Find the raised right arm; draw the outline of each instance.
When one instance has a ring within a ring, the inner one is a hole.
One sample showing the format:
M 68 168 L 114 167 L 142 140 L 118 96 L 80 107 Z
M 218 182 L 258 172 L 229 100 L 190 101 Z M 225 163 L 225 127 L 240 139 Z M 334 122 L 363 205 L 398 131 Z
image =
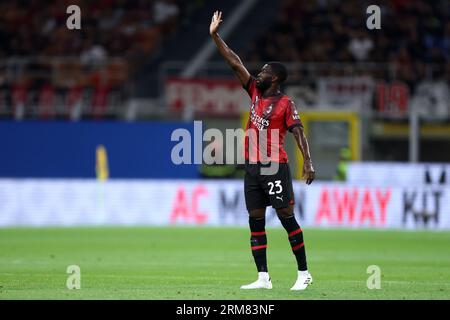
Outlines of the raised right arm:
M 221 38 L 217 32 L 219 26 L 222 21 L 221 18 L 223 12 L 216 11 L 213 16 L 210 27 L 210 34 L 215 43 L 218 48 L 220 53 L 224 58 L 230 66 L 243 86 L 247 85 L 250 78 L 250 74 L 243 64 L 241 60 L 237 54 L 231 50 Z

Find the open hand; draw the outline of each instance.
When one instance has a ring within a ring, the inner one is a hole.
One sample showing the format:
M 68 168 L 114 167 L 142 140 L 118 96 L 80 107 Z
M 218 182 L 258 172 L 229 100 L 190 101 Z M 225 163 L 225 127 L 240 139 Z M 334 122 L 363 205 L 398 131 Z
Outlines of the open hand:
M 221 19 L 222 13 L 221 11 L 215 11 L 212 18 L 210 26 L 210 35 L 212 35 L 217 32 L 219 26 L 222 21 Z

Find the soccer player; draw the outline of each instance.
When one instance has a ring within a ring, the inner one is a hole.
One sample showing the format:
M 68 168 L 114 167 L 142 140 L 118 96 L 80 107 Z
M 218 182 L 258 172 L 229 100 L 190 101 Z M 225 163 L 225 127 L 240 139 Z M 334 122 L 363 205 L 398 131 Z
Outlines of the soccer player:
M 244 181 L 246 206 L 249 213 L 249 222 L 251 234 L 251 249 L 258 272 L 258 278 L 255 282 L 242 286 L 241 289 L 272 289 L 272 283 L 268 272 L 266 255 L 267 241 L 265 229 L 265 214 L 266 208 L 269 204 L 275 209 L 282 225 L 286 229 L 292 249 L 297 261 L 298 269 L 297 279 L 291 290 L 304 290 L 312 281 L 312 277 L 307 268 L 306 255 L 302 231 L 294 215 L 294 199 L 291 174 L 289 168 L 287 155 L 283 147 L 286 130 L 292 132 L 304 159 L 303 176 L 306 180 L 306 184 L 311 184 L 315 177 L 308 144 L 303 127 L 295 106 L 291 99 L 280 91 L 280 85 L 287 79 L 287 71 L 284 65 L 278 62 L 270 62 L 264 65 L 256 78 L 252 77 L 238 56 L 226 45 L 217 32 L 222 19 L 222 12 L 216 11 L 213 15 L 210 27 L 210 34 L 221 54 L 230 66 L 252 100 L 249 118 L 247 125 L 247 132 L 253 129 L 259 137 L 265 130 L 267 147 L 254 143 L 246 135 L 245 144 L 245 177 Z M 277 163 L 278 169 L 275 174 L 269 175 L 262 174 L 262 170 L 267 164 L 259 156 L 261 148 L 277 151 L 268 155 L 269 161 Z M 278 138 L 273 139 L 271 133 L 274 129 L 278 134 Z

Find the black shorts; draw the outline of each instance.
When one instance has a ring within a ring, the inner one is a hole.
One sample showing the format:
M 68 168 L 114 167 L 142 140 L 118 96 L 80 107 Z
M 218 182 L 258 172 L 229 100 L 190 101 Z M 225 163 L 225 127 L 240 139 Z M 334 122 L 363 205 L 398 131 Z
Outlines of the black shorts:
M 292 179 L 288 163 L 280 163 L 278 171 L 273 175 L 261 175 L 261 167 L 267 165 L 257 164 L 245 164 L 245 171 L 244 186 L 246 206 L 248 211 L 255 209 L 264 208 L 270 205 L 276 209 L 284 208 L 294 204 L 294 196 L 292 183 Z

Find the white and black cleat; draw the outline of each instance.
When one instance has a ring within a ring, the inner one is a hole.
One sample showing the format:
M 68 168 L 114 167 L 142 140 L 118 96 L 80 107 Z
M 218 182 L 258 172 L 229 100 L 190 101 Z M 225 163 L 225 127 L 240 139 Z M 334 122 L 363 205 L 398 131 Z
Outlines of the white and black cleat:
M 313 279 L 311 275 L 308 271 L 298 271 L 298 277 L 296 282 L 292 288 L 290 289 L 293 290 L 305 290 L 313 281 Z

